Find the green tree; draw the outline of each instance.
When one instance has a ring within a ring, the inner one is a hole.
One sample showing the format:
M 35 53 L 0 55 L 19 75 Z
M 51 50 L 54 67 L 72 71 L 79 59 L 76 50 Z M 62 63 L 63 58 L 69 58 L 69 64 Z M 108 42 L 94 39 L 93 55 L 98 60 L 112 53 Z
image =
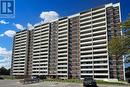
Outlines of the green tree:
M 0 68 L 0 73 L 1 75 L 5 75 L 7 71 L 7 69 L 3 67 Z
M 130 13 L 126 21 L 123 22 L 122 21 L 121 26 L 123 33 L 124 36 L 127 37 L 127 43 L 129 39 L 130 41 Z M 127 60 L 124 62 L 129 63 L 130 63 L 130 52 L 127 52 L 129 53 L 125 56 L 125 60 Z M 130 45 L 128 48 L 130 49 Z
M 114 36 L 109 42 L 108 49 L 109 47 L 109 54 L 110 54 L 112 58 L 114 58 L 115 61 L 116 59 L 116 70 L 117 78 L 119 81 L 119 60 L 123 58 L 122 56 L 128 53 L 129 52 L 130 40 L 130 39 L 124 36 Z
M 127 20 L 121 23 L 121 28 L 129 31 L 130 27 L 130 13 L 128 17 L 129 18 L 125 19 Z
M 123 58 L 124 58 L 123 55 L 126 55 L 130 53 L 130 18 L 127 19 L 127 20 L 123 22 L 119 25 L 119 29 L 122 29 L 123 33 L 123 35 L 113 35 L 113 36 L 109 42 L 108 46 L 109 50 L 109 54 L 110 54 L 112 58 L 116 60 L 116 71 L 118 81 L 119 79 L 119 60 Z M 129 59 L 130 57 L 129 56 L 125 56 L 126 61 L 129 62 L 130 62 Z
M 6 69 L 5 67 L 1 67 L 0 70 L 0 75 L 10 75 L 10 69 Z
M 7 73 L 5 74 L 10 75 L 10 69 L 11 68 L 7 69 Z

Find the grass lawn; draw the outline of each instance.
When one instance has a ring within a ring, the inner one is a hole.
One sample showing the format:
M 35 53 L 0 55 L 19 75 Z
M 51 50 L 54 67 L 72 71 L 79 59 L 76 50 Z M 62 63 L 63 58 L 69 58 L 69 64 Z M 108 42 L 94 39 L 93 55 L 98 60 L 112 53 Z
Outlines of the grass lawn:
M 16 80 L 16 78 L 11 76 L 4 76 L 4 79 L 12 80 Z
M 106 84 L 119 85 L 126 85 L 126 84 L 119 82 L 108 82 L 101 80 L 97 80 L 97 82 L 96 80 L 97 84 Z

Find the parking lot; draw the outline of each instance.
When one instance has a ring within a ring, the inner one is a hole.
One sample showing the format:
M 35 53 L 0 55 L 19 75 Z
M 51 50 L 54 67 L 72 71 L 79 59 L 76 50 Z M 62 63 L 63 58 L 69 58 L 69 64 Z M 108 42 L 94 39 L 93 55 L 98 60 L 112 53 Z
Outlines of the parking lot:
M 42 82 L 30 84 L 23 85 L 23 84 L 18 81 L 20 80 L 0 80 L 0 87 L 82 87 L 82 85 L 80 84 L 71 83 L 67 83 L 53 82 Z
M 37 83 L 29 84 L 24 85 L 19 82 L 19 80 L 0 80 L 0 87 L 83 87 L 82 84 L 74 83 L 69 83 L 55 82 L 41 82 Z M 130 86 L 126 86 L 112 85 L 99 85 L 98 83 L 98 87 L 128 87 Z

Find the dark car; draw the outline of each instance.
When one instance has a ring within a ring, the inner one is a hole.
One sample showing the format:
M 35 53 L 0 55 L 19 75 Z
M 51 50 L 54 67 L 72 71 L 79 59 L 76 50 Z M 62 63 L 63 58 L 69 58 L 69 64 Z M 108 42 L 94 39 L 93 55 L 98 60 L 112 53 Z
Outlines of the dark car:
M 0 78 L 0 80 L 3 80 L 4 79 L 1 75 Z
M 32 76 L 32 81 L 37 82 L 39 82 L 39 77 L 37 76 Z
M 83 87 L 97 87 L 96 81 L 91 77 L 86 77 L 88 78 L 84 78 L 83 83 Z
M 19 81 L 22 82 L 24 83 L 22 84 L 26 84 L 35 83 L 39 82 L 40 78 L 39 80 L 38 76 L 33 76 L 31 77 L 25 77 L 23 81 Z
M 130 78 L 129 79 L 128 77 L 127 82 L 130 83 Z

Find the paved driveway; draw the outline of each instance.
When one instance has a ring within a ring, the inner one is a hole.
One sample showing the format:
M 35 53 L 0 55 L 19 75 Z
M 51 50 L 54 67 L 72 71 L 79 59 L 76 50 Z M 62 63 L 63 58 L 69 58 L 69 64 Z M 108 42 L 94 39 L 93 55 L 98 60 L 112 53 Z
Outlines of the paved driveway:
M 0 80 L 0 87 L 82 87 L 82 85 L 81 84 L 69 83 L 53 82 L 41 82 L 37 83 L 29 84 L 24 85 L 19 82 L 19 80 Z
M 0 80 L 0 87 L 83 87 L 82 84 L 74 83 L 68 83 L 54 82 L 42 82 L 31 84 L 24 85 L 20 83 L 19 84 L 19 80 Z M 98 87 L 130 87 L 130 86 L 122 86 L 116 85 L 118 86 L 114 85 L 98 85 Z

